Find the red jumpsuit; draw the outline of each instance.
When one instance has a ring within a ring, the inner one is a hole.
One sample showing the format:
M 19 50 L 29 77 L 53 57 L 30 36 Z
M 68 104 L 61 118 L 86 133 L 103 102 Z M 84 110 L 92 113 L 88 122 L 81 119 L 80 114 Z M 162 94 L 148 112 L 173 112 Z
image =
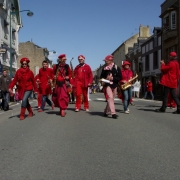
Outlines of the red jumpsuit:
M 74 86 L 76 89 L 76 102 L 75 107 L 76 109 L 80 109 L 81 107 L 81 95 L 83 95 L 84 104 L 84 108 L 85 110 L 89 109 L 88 94 L 88 87 L 91 83 L 92 85 L 93 77 L 92 72 L 90 66 L 86 64 L 82 64 L 84 65 L 78 65 L 75 67 L 74 74 L 75 77 Z

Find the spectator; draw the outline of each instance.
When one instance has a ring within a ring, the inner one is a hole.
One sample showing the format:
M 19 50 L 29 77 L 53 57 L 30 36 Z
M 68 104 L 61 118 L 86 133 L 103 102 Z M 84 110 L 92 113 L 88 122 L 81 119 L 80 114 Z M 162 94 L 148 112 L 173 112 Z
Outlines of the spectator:
M 148 93 L 150 93 L 152 98 L 152 100 L 154 100 L 154 96 L 152 91 L 153 87 L 153 85 L 150 79 L 147 80 L 145 86 L 146 84 L 146 91 L 144 97 L 145 100 L 146 98 Z

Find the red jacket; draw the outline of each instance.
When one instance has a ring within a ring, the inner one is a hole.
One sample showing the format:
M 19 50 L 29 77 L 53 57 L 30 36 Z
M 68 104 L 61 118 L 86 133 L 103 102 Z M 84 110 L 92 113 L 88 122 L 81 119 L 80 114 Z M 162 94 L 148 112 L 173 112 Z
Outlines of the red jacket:
M 37 92 L 36 84 L 34 79 L 34 75 L 32 71 L 28 68 L 24 69 L 25 68 L 21 68 L 19 69 L 18 69 L 13 80 L 9 86 L 10 90 L 11 89 L 17 84 L 18 91 L 19 95 L 19 100 L 22 100 L 25 92 L 26 91 L 35 90 L 33 91 Z
M 166 64 L 162 64 L 161 67 L 161 71 L 163 74 L 161 79 L 160 82 L 161 85 L 166 86 L 170 88 L 176 88 L 178 87 L 179 71 L 179 64 L 177 60 L 171 60 Z
M 123 69 L 122 71 L 121 69 L 122 75 L 122 80 L 119 82 L 127 81 L 131 78 L 135 77 L 134 76 L 132 70 L 128 69 L 128 70 Z
M 48 95 L 52 93 L 51 87 L 49 83 L 50 82 L 48 81 L 53 79 L 53 72 L 51 68 L 45 68 L 47 69 L 42 68 L 40 69 L 39 70 L 39 79 L 40 83 L 39 86 L 39 90 L 40 94 L 44 95 Z
M 78 86 L 77 85 L 77 83 L 79 80 L 82 84 L 82 87 L 88 87 L 88 84 L 92 84 L 93 78 L 93 76 L 92 71 L 89 65 L 85 64 L 81 66 L 79 65 L 77 65 L 74 70 L 74 87 Z
M 146 84 L 146 91 L 151 92 L 153 88 L 153 85 L 151 81 L 148 81 Z

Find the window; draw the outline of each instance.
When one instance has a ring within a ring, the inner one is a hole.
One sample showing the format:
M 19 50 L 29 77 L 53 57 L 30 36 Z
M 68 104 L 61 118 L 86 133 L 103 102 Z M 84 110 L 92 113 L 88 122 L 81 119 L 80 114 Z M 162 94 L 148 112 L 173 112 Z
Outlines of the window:
M 149 55 L 146 55 L 145 60 L 145 71 L 149 71 Z
M 154 56 L 153 59 L 153 69 L 158 69 L 158 55 L 157 51 L 153 53 L 155 54 L 152 56 Z
M 140 72 L 144 71 L 142 69 L 142 64 L 143 63 L 139 62 L 139 72 Z
M 165 31 L 169 30 L 169 14 L 167 14 L 163 19 L 163 30 Z
M 176 13 L 177 12 L 173 11 L 171 13 L 171 29 L 176 29 Z

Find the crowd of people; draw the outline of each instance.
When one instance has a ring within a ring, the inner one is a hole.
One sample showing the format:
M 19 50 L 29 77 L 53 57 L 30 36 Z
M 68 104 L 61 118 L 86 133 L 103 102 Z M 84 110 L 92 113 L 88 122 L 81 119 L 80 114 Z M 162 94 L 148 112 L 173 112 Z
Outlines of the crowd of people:
M 131 68 L 131 64 L 128 60 L 124 60 L 121 68 L 114 63 L 113 55 L 109 55 L 104 58 L 105 63 L 102 69 L 100 80 L 97 86 L 94 81 L 91 67 L 85 63 L 85 55 L 78 55 L 78 60 L 79 64 L 73 70 L 66 62 L 66 54 L 62 54 L 58 56 L 58 63 L 51 68 L 49 68 L 48 61 L 44 60 L 38 74 L 34 77 L 33 73 L 30 69 L 30 60 L 25 57 L 20 60 L 21 67 L 17 71 L 12 81 L 7 74 L 7 70 L 3 70 L 3 74 L 0 80 L 0 86 L 2 101 L 1 105 L 5 111 L 9 109 L 8 101 L 10 96 L 14 93 L 14 98 L 17 103 L 21 100 L 20 120 L 24 120 L 26 110 L 29 112 L 27 117 L 31 117 L 34 115 L 29 100 L 33 92 L 36 95 L 38 103 L 38 112 L 40 113 L 45 110 L 45 105 L 48 104 L 54 111 L 54 107 L 59 107 L 60 115 L 65 118 L 66 114 L 66 111 L 70 102 L 75 104 L 74 110 L 78 113 L 81 109 L 82 104 L 85 111 L 89 111 L 88 91 L 90 88 L 90 93 L 96 93 L 96 91 L 102 91 L 106 99 L 106 105 L 104 111 L 104 117 L 111 115 L 115 120 L 118 116 L 115 109 L 114 99 L 117 95 L 122 101 L 125 115 L 130 113 L 129 105 L 133 104 L 132 97 L 133 91 L 135 92 L 135 96 L 139 98 L 139 93 L 141 85 L 137 78 L 138 76 L 133 74 Z M 167 107 L 173 108 L 178 107 L 174 114 L 180 114 L 180 102 L 177 96 L 177 90 L 179 77 L 179 65 L 176 52 L 171 52 L 169 55 L 169 60 L 165 63 L 162 59 L 161 64 L 162 79 L 161 77 L 160 83 L 163 87 L 163 100 L 161 108 L 154 111 L 158 112 L 165 112 Z M 145 86 L 146 90 L 143 98 L 146 98 L 149 92 L 153 101 L 154 98 L 151 79 L 147 79 Z M 15 92 L 12 91 L 15 86 Z

